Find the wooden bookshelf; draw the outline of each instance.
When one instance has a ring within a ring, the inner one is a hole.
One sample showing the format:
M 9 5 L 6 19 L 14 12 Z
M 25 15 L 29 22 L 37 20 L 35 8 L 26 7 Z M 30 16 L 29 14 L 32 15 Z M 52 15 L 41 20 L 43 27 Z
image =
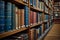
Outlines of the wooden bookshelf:
M 31 6 L 30 5 L 30 9 L 40 12 L 44 13 L 42 12 L 45 12 L 38 9 Z
M 37 23 L 29 27 L 32 28 L 36 26 L 40 25 L 44 22 L 39 22 L 41 23 Z
M 29 28 L 23 28 L 16 30 L 17 29 L 13 30 L 10 31 L 6 32 L 5 32 L 1 34 L 0 33 L 0 38 L 2 38 L 12 35 L 17 33 L 28 29 Z
M 25 2 L 15 0 L 15 2 L 20 3 L 20 4 L 28 6 L 28 4 L 24 3 Z
M 43 10 L 43 11 L 37 8 L 32 7 L 30 4 L 30 0 L 28 0 L 28 3 L 25 3 L 21 1 L 15 0 L 3 0 L 9 2 L 10 2 L 16 5 L 21 5 L 28 6 L 29 10 L 29 15 L 31 10 L 42 13 L 42 18 L 41 16 L 42 20 L 42 21 L 29 26 L 30 27 L 25 28 L 21 28 L 17 30 L 16 29 L 6 32 L 5 32 L 1 34 L 0 35 L 0 39 L 5 37 L 10 36 L 14 34 L 27 30 L 28 30 L 28 32 L 29 38 L 30 36 L 30 30 L 33 28 L 37 27 L 38 25 L 42 25 L 42 31 L 44 34 L 45 29 L 44 31 L 44 23 L 51 21 L 49 19 L 47 20 L 43 19 L 45 18 L 45 14 L 47 14 L 49 16 L 52 14 L 49 14 L 49 10 L 52 10 L 53 12 L 52 7 L 50 9 L 49 5 L 48 5 L 43 1 L 45 0 L 42 0 L 44 4 L 44 7 L 45 5 L 48 9 L 48 13 L 44 11 L 46 10 Z M 50 0 L 49 3 L 51 3 Z M 52 19 L 51 18 L 51 20 L 52 20 Z M 24 33 L 25 32 L 23 32 L 23 33 Z M 29 39 L 30 40 L 30 38 Z
M 45 6 L 49 9 L 52 10 L 52 8 L 50 8 L 44 1 Z

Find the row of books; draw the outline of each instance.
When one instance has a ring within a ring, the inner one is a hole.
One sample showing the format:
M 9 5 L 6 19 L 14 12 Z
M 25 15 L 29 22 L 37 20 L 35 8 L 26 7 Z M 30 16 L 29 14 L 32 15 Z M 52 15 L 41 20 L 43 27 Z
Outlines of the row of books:
M 49 15 L 45 14 L 45 20 L 48 20 L 49 19 Z
M 44 27 L 45 30 L 49 28 L 49 22 L 46 22 L 44 25 L 45 29 Z
M 53 1 L 51 0 L 44 0 L 45 3 L 51 8 L 53 4 Z M 49 1 L 50 1 L 50 2 L 49 3 Z
M 41 24 L 38 28 L 34 28 L 30 30 L 30 32 L 31 36 L 29 37 L 31 37 L 30 40 L 37 40 L 42 34 L 42 28 Z
M 33 7 L 43 11 L 44 9 L 44 2 L 43 4 L 42 0 L 30 0 L 30 5 L 33 6 Z
M 50 8 L 53 7 L 53 3 L 49 3 L 49 6 Z
M 17 34 L 10 37 L 8 37 L 1 40 L 29 40 L 28 35 L 27 33 L 23 33 L 21 34 Z
M 41 19 L 42 15 L 41 14 L 43 13 L 39 12 L 31 11 L 30 12 L 29 14 L 29 8 L 27 6 L 21 7 L 23 5 L 19 6 L 18 6 L 9 2 L 1 1 L 0 2 L 0 33 L 2 33 L 6 31 L 9 31 L 15 29 L 19 29 L 23 27 L 28 27 L 29 25 L 33 25 L 34 24 L 42 21 L 42 17 Z
M 45 12 L 48 13 L 48 9 L 45 5 Z
M 0 40 L 30 40 L 28 39 L 33 40 L 37 40 L 41 35 L 42 37 L 42 25 L 38 25 L 40 26 L 37 26 L 37 28 L 34 28 L 30 29 L 30 39 L 28 33 L 18 33 L 14 35 L 12 35 L 3 39 Z
M 33 24 L 38 23 L 42 21 L 42 17 L 41 19 L 42 15 L 42 13 L 38 12 L 30 11 L 30 19 L 29 17 L 30 21 L 29 25 L 30 23 L 30 25 Z
M 44 0 L 44 1 L 48 6 L 49 1 L 48 0 Z

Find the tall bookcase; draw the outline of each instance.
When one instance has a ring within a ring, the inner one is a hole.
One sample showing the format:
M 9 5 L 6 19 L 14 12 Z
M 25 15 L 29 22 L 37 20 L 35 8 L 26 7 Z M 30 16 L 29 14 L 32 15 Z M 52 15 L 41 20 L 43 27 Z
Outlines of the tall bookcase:
M 56 23 L 60 23 L 59 21 L 60 19 L 60 13 L 59 15 L 60 11 L 59 6 L 60 6 L 60 2 L 54 2 L 54 14 L 53 12 L 54 16 L 54 20 L 53 18 L 55 24 Z
M 4 39 L 3 38 L 6 40 L 6 39 L 11 40 L 9 39 L 13 40 L 17 40 L 15 39 L 20 40 L 18 39 L 23 40 L 40 40 L 40 39 L 44 38 L 44 37 L 48 32 L 51 28 L 53 23 L 53 0 L 1 0 L 0 5 L 3 7 L 0 7 L 0 11 L 1 9 L 0 14 L 1 14 L 0 17 L 1 15 L 0 19 L 4 20 L 2 22 L 2 23 L 0 23 L 0 27 L 1 26 L 0 29 L 0 39 Z M 4 24 L 4 26 L 1 25 L 2 24 Z M 4 16 L 6 17 L 1 17 Z M 7 14 L 6 15 L 6 13 L 7 13 Z M 8 13 L 9 13 L 9 14 L 8 15 Z M 1 22 L 1 20 L 0 21 Z

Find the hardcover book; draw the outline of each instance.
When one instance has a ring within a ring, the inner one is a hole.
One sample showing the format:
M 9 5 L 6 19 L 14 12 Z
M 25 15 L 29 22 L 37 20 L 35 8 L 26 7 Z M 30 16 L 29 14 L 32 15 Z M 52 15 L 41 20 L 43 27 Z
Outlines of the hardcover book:
M 5 22 L 5 11 L 4 13 L 5 7 L 5 2 L 1 0 L 0 3 L 0 33 L 4 32 Z

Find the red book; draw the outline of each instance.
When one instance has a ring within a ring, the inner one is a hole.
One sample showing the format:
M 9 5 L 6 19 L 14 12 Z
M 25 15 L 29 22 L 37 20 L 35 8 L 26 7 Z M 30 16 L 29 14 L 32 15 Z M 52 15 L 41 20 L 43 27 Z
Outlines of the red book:
M 30 11 L 29 18 L 29 24 L 32 25 L 33 23 L 33 13 L 34 12 Z
M 33 20 L 35 25 L 36 21 L 36 12 L 33 12 L 34 16 Z

